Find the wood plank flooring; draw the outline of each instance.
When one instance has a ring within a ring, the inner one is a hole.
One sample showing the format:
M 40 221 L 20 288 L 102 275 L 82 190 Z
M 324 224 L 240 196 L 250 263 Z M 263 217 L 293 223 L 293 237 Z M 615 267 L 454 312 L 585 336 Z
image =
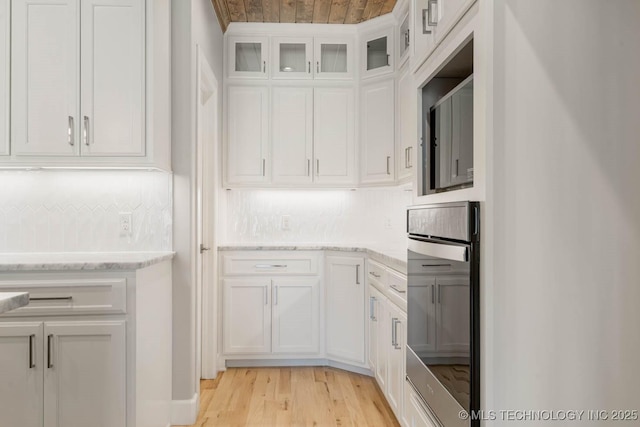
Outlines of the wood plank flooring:
M 320 367 L 296 367 L 292 368 L 231 368 L 220 374 L 216 380 L 202 380 L 200 410 L 197 422 L 190 427 L 238 427 L 245 426 L 258 427 L 315 426 L 319 427 L 332 426 L 341 427 L 352 426 L 399 427 L 397 420 L 373 378 L 332 368 Z

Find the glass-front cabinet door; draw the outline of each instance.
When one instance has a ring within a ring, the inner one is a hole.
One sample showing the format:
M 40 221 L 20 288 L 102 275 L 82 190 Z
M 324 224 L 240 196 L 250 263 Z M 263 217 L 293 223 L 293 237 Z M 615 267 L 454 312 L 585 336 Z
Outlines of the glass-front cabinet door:
M 393 71 L 393 36 L 392 29 L 390 28 L 384 31 L 373 33 L 363 38 L 362 54 L 363 56 L 362 62 L 363 68 L 363 77 L 369 77 L 388 73 Z
M 228 73 L 229 77 L 253 78 L 259 78 L 263 79 L 268 77 L 268 37 L 255 37 L 235 36 L 230 37 L 228 59 Z
M 314 45 L 315 79 L 353 79 L 353 50 L 354 52 L 352 38 L 314 38 Z
M 410 53 L 411 37 L 410 39 L 409 15 L 407 14 L 402 21 L 400 26 L 399 26 L 397 35 L 399 36 L 398 45 L 399 50 L 398 53 L 398 67 L 401 67 L 401 64 L 409 57 Z
M 313 57 L 313 38 L 274 37 L 272 45 L 273 53 L 272 76 L 275 79 L 309 79 L 313 78 L 313 69 L 312 65 Z

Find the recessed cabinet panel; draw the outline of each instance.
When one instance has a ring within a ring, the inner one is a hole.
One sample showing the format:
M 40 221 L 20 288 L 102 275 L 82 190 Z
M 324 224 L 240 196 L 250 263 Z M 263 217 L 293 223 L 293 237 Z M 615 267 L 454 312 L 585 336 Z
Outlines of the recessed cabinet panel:
M 351 39 L 337 38 L 314 38 L 315 72 L 315 78 L 320 79 L 349 79 L 353 78 L 353 45 Z
M 273 89 L 272 116 L 273 183 L 308 183 L 312 181 L 313 110 L 313 88 L 291 88 L 277 87 Z
M 0 0 L 0 155 L 9 155 L 9 123 L 10 99 L 9 95 L 10 91 L 9 87 L 10 65 L 10 0 Z
M 81 61 L 82 91 L 81 102 L 82 110 L 81 151 L 83 155 L 100 156 L 144 156 L 145 150 L 144 126 L 145 120 L 144 103 L 144 8 L 141 0 L 82 0 L 81 36 L 82 40 Z
M 399 67 L 403 61 L 406 60 L 409 55 L 410 51 L 411 40 L 410 27 L 410 18 L 407 14 L 403 19 L 398 29 L 398 47 Z
M 397 179 L 401 181 L 412 177 L 414 167 L 417 162 L 416 153 L 418 129 L 417 120 L 417 111 L 418 99 L 417 90 L 414 85 L 413 76 L 406 65 L 398 80 L 398 94 L 396 99 L 398 112 L 397 135 L 396 145 L 397 145 L 396 155 L 397 161 Z
M 227 109 L 227 120 L 228 124 L 227 131 L 227 175 L 229 183 L 260 183 L 268 181 L 267 161 L 268 157 L 269 88 L 265 87 L 247 86 L 248 87 L 232 86 L 228 88 Z
M 46 349 L 44 375 L 44 398 L 45 402 L 44 427 L 85 427 L 91 425 L 109 427 L 121 427 L 126 425 L 126 362 L 125 321 L 45 322 L 44 333 L 44 341 Z
M 268 57 L 269 57 L 267 37 L 253 37 L 238 36 L 229 38 L 228 51 L 228 73 L 229 77 L 255 78 L 259 78 L 263 79 L 268 77 Z
M 272 280 L 273 340 L 273 353 L 317 353 L 319 349 L 319 278 L 302 278 L 298 279 L 288 278 L 278 278 Z
M 223 334 L 224 350 L 226 354 L 243 353 L 269 353 L 271 349 L 271 308 L 270 279 L 254 279 L 246 278 L 244 279 L 223 279 L 223 298 L 224 302 L 223 317 L 224 330 Z
M 355 179 L 354 91 L 350 88 L 315 88 L 314 93 L 314 159 L 315 181 L 319 183 L 336 184 L 349 184 L 354 183 Z
M 12 4 L 11 111 L 11 146 L 14 154 L 25 155 L 70 156 L 77 154 L 80 141 L 80 116 L 78 106 L 79 78 L 79 0 L 14 0 Z
M 313 42 L 312 38 L 288 38 L 280 37 L 278 38 L 273 38 L 273 66 L 272 75 L 274 79 L 309 79 L 313 78 L 313 69 L 312 64 L 313 56 L 312 52 L 313 48 Z
M 361 91 L 361 172 L 361 183 L 381 183 L 394 181 L 394 137 L 395 133 L 394 122 L 394 112 L 395 108 L 394 97 L 394 80 L 388 80 L 363 87 Z
M 0 323 L 0 426 L 43 427 L 43 373 L 44 369 L 43 340 L 43 322 Z

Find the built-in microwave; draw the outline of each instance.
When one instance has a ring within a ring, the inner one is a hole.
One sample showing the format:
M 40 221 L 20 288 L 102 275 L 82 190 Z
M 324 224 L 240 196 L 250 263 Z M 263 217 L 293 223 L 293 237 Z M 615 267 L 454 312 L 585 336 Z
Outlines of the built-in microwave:
M 423 195 L 469 187 L 473 186 L 474 171 L 473 154 L 473 74 L 463 80 L 447 79 L 441 79 L 440 85 L 452 85 L 452 81 L 456 83 L 455 87 L 437 100 L 433 105 L 425 105 L 428 109 L 424 115 L 424 126 L 425 134 L 428 144 L 423 145 L 422 172 L 423 181 L 422 183 Z

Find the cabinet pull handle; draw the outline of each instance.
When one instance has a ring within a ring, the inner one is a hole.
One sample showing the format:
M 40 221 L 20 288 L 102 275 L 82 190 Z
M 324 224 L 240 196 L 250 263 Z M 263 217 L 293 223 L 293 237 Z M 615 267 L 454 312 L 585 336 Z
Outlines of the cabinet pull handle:
M 320 174 L 319 159 L 316 159 L 316 176 L 319 176 Z
M 356 266 L 356 284 L 359 285 L 360 283 L 359 272 L 360 266 L 358 263 Z
M 405 42 L 406 46 L 409 46 L 410 44 L 410 29 L 407 29 L 407 30 L 405 34 Z
M 370 296 L 370 319 L 373 321 L 377 321 L 374 310 L 376 298 L 372 296 Z
M 47 338 L 47 366 L 49 369 L 53 368 L 52 355 L 53 339 L 53 335 L 49 334 Z
M 430 34 L 433 32 L 429 29 L 426 27 L 432 27 L 437 25 L 437 0 L 429 0 L 427 9 L 422 9 L 423 25 L 423 34 Z
M 397 326 L 400 322 L 401 321 L 397 318 L 393 318 L 392 321 L 392 343 L 393 347 L 397 350 L 401 349 L 401 347 L 398 343 L 397 330 Z
M 316 61 L 316 73 L 317 73 L 321 72 L 319 71 L 320 69 L 319 65 L 319 61 Z
M 440 304 L 441 302 L 441 291 L 439 283 L 437 286 L 436 292 L 437 290 L 437 303 Z
M 390 161 L 391 157 L 389 156 L 387 156 L 386 163 L 387 161 L 386 165 L 386 169 L 387 175 L 390 175 Z
M 308 72 L 310 75 L 311 71 L 311 61 L 308 61 Z
M 266 176 L 266 159 L 263 158 L 262 161 L 262 175 L 263 177 Z
M 75 143 L 74 138 L 75 140 L 74 129 L 74 120 L 73 116 L 68 116 L 68 144 L 73 147 Z
M 71 301 L 73 300 L 73 296 L 67 296 L 65 297 L 34 297 L 30 298 L 30 301 Z
M 90 146 L 90 142 L 89 131 L 90 133 L 89 127 L 90 123 L 89 122 L 89 118 L 88 116 L 84 116 L 83 125 L 84 125 L 83 134 L 84 142 L 86 146 Z
M 434 290 L 435 285 L 431 285 L 431 303 L 433 304 L 435 303 Z
M 264 299 L 265 305 L 268 305 L 268 293 L 267 286 L 264 286 Z
M 428 267 L 451 267 L 451 264 L 424 264 L 421 266 L 425 268 Z
M 409 168 L 412 168 L 413 166 L 412 161 L 412 157 L 411 155 L 413 150 L 413 146 L 409 146 L 408 148 L 408 152 Z
M 387 54 L 387 58 L 386 65 L 389 66 L 390 64 L 390 54 Z
M 398 293 L 403 294 L 407 292 L 402 290 L 401 290 L 394 285 L 391 285 L 390 288 Z
M 33 342 L 35 338 L 35 334 L 31 334 L 29 337 L 29 369 L 32 369 L 36 367 L 34 360 L 34 344 Z
M 263 61 L 263 73 L 266 73 L 266 61 Z
M 254 267 L 258 269 L 278 268 L 285 268 L 288 266 L 285 264 L 256 264 Z
M 408 148 L 409 147 L 405 148 L 405 169 L 408 169 L 409 168 L 408 163 Z
M 370 271 L 369 274 L 377 278 L 379 278 L 382 276 L 380 275 L 379 275 L 373 271 Z
M 307 176 L 310 176 L 311 175 L 310 164 L 311 160 L 309 159 L 307 159 Z
M 455 176 L 456 178 L 459 174 L 459 159 L 456 159 L 455 168 Z

